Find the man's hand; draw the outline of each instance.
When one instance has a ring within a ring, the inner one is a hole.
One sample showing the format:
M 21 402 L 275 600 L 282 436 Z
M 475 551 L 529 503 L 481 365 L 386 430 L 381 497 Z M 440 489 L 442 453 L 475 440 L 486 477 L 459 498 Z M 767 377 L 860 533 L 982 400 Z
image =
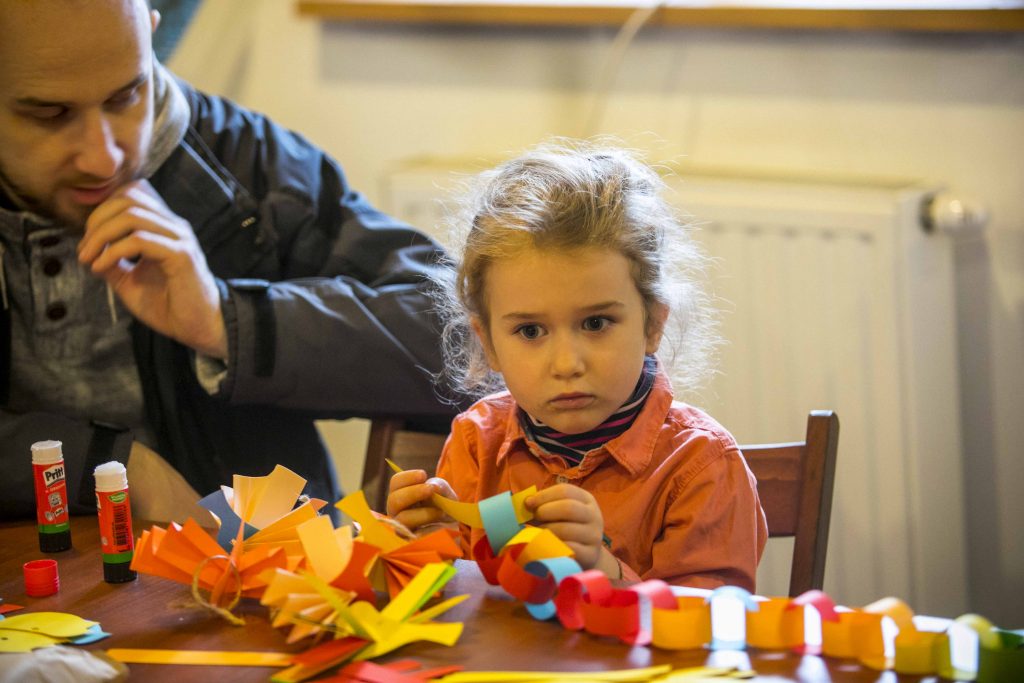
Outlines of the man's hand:
M 621 571 L 615 558 L 603 545 L 603 515 L 592 494 L 582 488 L 568 484 L 559 484 L 540 491 L 525 501 L 526 507 L 534 512 L 533 524 L 550 530 L 573 550 L 575 558 L 583 569 L 597 568 L 614 579 L 621 578 Z
M 127 184 L 97 207 L 86 222 L 85 233 L 78 247 L 79 260 L 106 281 L 133 316 L 151 328 L 209 356 L 222 359 L 227 358 L 227 336 L 222 316 L 218 288 L 190 224 L 172 212 L 146 179 Z
M 391 478 L 389 486 L 389 495 L 386 503 L 388 516 L 392 517 L 413 531 L 427 526 L 440 525 L 451 525 L 455 522 L 431 502 L 431 498 L 434 492 L 453 500 L 459 499 L 446 480 L 436 477 L 428 479 L 425 470 L 408 470 L 396 474 Z

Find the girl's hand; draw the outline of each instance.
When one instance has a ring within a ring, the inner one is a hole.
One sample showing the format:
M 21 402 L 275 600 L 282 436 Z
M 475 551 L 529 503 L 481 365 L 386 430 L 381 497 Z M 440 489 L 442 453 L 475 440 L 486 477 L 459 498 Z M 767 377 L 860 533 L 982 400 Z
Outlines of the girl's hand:
M 427 478 L 425 470 L 407 470 L 396 474 L 390 480 L 387 504 L 387 514 L 412 530 L 431 524 L 447 523 L 453 520 L 431 502 L 431 496 L 436 493 L 453 500 L 459 499 L 446 480 L 438 478 Z
M 572 549 L 576 559 L 583 569 L 597 568 L 613 579 L 621 578 L 621 571 L 617 560 L 603 545 L 603 516 L 593 496 L 584 489 L 568 484 L 559 484 L 543 490 L 526 500 L 525 504 L 535 515 L 533 524 L 550 530 Z

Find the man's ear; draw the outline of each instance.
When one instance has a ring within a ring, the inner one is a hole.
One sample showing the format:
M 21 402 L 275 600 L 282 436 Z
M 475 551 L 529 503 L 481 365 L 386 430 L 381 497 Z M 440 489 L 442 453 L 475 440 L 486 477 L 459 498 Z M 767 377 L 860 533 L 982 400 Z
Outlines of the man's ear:
M 151 27 L 151 31 L 155 33 L 160 23 L 161 19 L 161 15 L 158 10 L 152 9 L 154 10 L 150 10 Z
M 663 335 L 669 312 L 668 306 L 661 304 L 654 304 L 649 311 L 649 316 L 646 325 L 646 342 L 645 351 L 648 355 L 653 354 L 657 351 Z
M 496 372 L 501 372 L 496 355 L 494 351 L 486 325 L 479 317 L 474 315 L 470 319 L 471 326 L 483 350 L 490 368 Z

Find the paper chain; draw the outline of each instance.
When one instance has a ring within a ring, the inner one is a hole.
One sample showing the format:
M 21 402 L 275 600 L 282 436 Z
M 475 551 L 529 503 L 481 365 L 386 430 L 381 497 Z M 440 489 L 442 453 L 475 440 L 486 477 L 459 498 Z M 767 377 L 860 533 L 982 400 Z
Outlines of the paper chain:
M 289 642 L 330 632 L 335 637 L 294 658 L 297 665 L 274 677 L 279 681 L 299 680 L 348 659 L 374 657 L 417 638 L 454 644 L 462 624 L 436 624 L 429 621 L 462 598 L 455 598 L 423 612 L 416 612 L 455 572 L 449 562 L 462 554 L 447 529 L 416 539 L 401 538 L 383 516 L 371 512 L 361 491 L 336 504 L 360 525 L 360 536 L 353 538 L 351 526 L 336 529 L 318 512 L 324 501 L 296 499 L 305 481 L 280 465 L 267 477 L 235 477 L 234 484 L 203 499 L 222 525 L 216 542 L 192 522 L 142 533 L 133 568 L 187 584 L 198 576 L 213 600 L 234 592 L 258 598 L 275 609 L 274 626 L 292 626 Z M 815 590 L 795 598 L 761 598 L 736 587 L 721 587 L 706 597 L 676 596 L 666 583 L 656 579 L 617 589 L 599 570 L 582 571 L 568 547 L 549 531 L 525 524 L 533 518 L 524 501 L 536 492 L 534 487 L 513 495 L 507 492 L 475 504 L 455 502 L 436 495 L 432 501 L 460 523 L 484 530 L 485 535 L 471 550 L 484 578 L 522 601 L 535 619 L 557 618 L 567 628 L 616 637 L 626 643 L 670 649 L 731 648 L 785 649 L 857 660 L 870 668 L 988 682 L 1024 679 L 1024 632 L 999 629 L 978 615 L 963 615 L 954 623 L 975 633 L 979 643 L 977 672 L 957 670 L 950 658 L 949 633 L 917 629 L 911 608 L 895 598 L 885 598 L 860 609 L 838 608 L 826 594 Z M 746 605 L 746 639 L 720 643 L 712 638 L 711 601 L 730 594 Z M 821 615 L 822 643 L 818 648 L 804 642 L 804 607 L 810 605 Z M 378 613 L 374 605 L 375 590 L 388 591 L 392 602 Z M 882 628 L 883 619 L 890 618 L 900 630 L 887 644 Z M 233 578 L 224 563 L 202 560 L 227 553 L 235 565 Z
M 650 580 L 625 588 L 615 588 L 600 570 L 582 570 L 551 532 L 524 525 L 531 518 L 522 503 L 534 490 L 515 496 L 506 493 L 481 501 L 479 517 L 472 517 L 435 494 L 434 501 L 462 523 L 484 529 L 486 536 L 471 549 L 485 579 L 523 601 L 532 615 L 540 620 L 556 616 L 564 627 L 617 638 L 630 645 L 650 645 L 666 649 L 742 649 L 745 645 L 762 649 L 788 649 L 803 653 L 855 659 L 875 670 L 891 669 L 901 674 L 937 674 L 945 678 L 991 683 L 1024 679 L 1024 632 L 999 629 L 982 616 L 966 614 L 953 623 L 975 633 L 979 642 L 977 671 L 957 669 L 951 659 L 950 632 L 918 630 L 912 609 L 897 598 L 886 598 L 859 609 L 837 607 L 828 595 L 815 589 L 795 598 L 753 596 L 742 588 L 727 586 L 712 591 L 708 597 L 676 596 L 664 581 Z M 734 642 L 718 642 L 712 639 L 711 600 L 728 595 L 740 599 L 746 608 L 746 639 Z M 820 647 L 805 643 L 804 606 L 813 606 L 821 616 L 822 640 Z M 888 617 L 899 627 L 888 654 L 882 624 Z

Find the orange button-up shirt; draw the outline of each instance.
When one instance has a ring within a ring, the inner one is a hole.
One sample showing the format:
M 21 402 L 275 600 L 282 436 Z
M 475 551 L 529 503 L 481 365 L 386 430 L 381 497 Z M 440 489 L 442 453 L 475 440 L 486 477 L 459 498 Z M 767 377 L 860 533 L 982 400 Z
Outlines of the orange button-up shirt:
M 766 520 L 758 498 L 755 481 L 733 437 L 718 422 L 699 409 L 674 401 L 668 378 L 660 373 L 643 408 L 629 430 L 588 454 L 578 466 L 568 468 L 561 457 L 543 452 L 522 430 L 514 399 L 506 392 L 488 396 L 457 417 L 438 465 L 437 475 L 447 480 L 462 501 L 476 502 L 505 491 L 518 492 L 534 484 L 540 489 L 559 483 L 572 483 L 592 493 L 602 512 L 606 534 L 628 580 L 660 579 L 676 584 L 707 588 L 733 584 L 754 591 L 756 568 L 768 537 Z M 473 529 L 469 547 L 483 535 L 483 530 Z

